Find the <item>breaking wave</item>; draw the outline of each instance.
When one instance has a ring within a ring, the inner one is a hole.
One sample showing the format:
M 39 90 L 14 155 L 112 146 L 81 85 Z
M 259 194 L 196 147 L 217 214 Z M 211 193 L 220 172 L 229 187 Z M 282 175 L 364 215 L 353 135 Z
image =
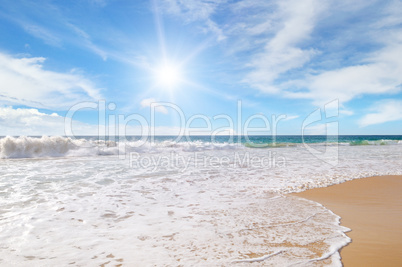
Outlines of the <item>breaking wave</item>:
M 116 155 L 120 153 L 138 152 L 139 153 L 156 153 L 162 150 L 182 151 L 187 152 L 193 152 L 211 150 L 218 150 L 237 149 L 242 147 L 234 143 L 217 143 L 198 141 L 187 142 L 157 141 L 153 143 L 149 142 L 144 142 L 140 140 L 119 142 L 85 139 L 77 139 L 66 137 L 57 136 L 27 137 L 12 137 L 8 136 L 0 139 L 0 158 L 29 158 L 52 157 L 66 157 L 89 156 Z
M 74 138 L 58 136 L 27 137 L 23 136 L 19 137 L 6 137 L 0 138 L 0 158 L 30 158 L 53 157 L 68 157 L 91 156 L 116 155 L 133 152 L 142 153 L 156 153 L 168 150 L 180 152 L 195 152 L 213 150 L 228 150 L 245 149 L 266 148 L 270 149 L 277 148 L 303 147 L 305 143 L 281 142 L 275 143 L 269 142 L 261 142 L 257 143 L 251 142 L 236 143 L 226 142 L 211 142 L 204 138 L 204 140 L 184 141 L 174 141 L 155 138 L 155 141 L 143 140 L 107 141 L 94 139 L 93 137 L 87 137 L 78 139 Z M 318 142 L 308 143 L 309 146 L 332 146 L 336 145 L 351 146 L 402 145 L 402 140 L 360 140 L 344 142 Z

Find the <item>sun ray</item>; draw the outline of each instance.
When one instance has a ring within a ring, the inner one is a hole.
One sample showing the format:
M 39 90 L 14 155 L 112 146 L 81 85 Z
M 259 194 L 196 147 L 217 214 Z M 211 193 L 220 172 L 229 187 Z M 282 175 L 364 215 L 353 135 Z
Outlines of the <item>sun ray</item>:
M 154 16 L 155 23 L 158 39 L 159 44 L 163 59 L 165 60 L 166 58 L 166 50 L 164 29 L 162 20 L 157 1 L 154 0 L 153 2 Z

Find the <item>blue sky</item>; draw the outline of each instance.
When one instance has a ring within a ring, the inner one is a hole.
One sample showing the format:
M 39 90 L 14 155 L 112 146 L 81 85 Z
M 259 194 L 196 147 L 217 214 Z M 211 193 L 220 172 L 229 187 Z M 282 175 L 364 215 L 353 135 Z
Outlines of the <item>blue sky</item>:
M 223 126 L 239 133 L 238 121 L 243 124 L 254 114 L 250 126 L 263 127 L 262 115 L 272 121 L 272 116 L 287 115 L 277 126 L 277 134 L 301 134 L 303 122 L 312 112 L 336 100 L 340 111 L 332 121 L 338 121 L 339 134 L 402 134 L 402 1 L 373 1 L 283 0 L 279 1 L 257 0 L 186 0 L 123 1 L 113 0 L 50 1 L 3 0 L 0 9 L 0 135 L 48 135 L 65 133 L 65 117 L 70 109 L 82 103 L 96 103 L 100 107 L 100 100 L 105 100 L 107 118 L 99 120 L 99 109 L 83 108 L 73 114 L 73 126 L 75 134 L 92 134 L 97 131 L 97 123 L 112 125 L 114 120 L 123 124 L 118 115 L 133 119 L 126 128 L 129 134 L 137 134 L 139 123 L 135 118 L 143 117 L 150 125 L 150 103 L 155 102 L 172 103 L 181 111 L 186 121 L 197 114 L 187 127 L 205 127 L 208 119 L 211 123 L 210 132 Z M 155 109 L 155 132 L 161 134 L 174 133 L 181 125 L 178 111 L 168 106 L 161 106 Z M 308 126 L 306 133 L 315 134 L 325 133 L 325 119 Z M 233 119 L 233 128 L 228 121 L 216 116 L 227 115 Z M 238 101 L 241 101 L 242 119 L 238 118 Z

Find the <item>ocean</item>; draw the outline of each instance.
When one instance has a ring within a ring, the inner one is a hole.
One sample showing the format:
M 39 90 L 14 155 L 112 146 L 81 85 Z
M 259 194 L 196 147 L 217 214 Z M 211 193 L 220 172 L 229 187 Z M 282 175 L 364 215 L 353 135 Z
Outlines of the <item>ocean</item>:
M 402 135 L 394 136 L 216 136 L 196 136 L 178 139 L 171 136 L 114 138 L 81 137 L 71 138 L 58 136 L 26 137 L 0 137 L 0 266 L 226 266 L 230 265 L 249 266 L 341 266 L 339 250 L 351 241 L 347 234 L 349 229 L 340 225 L 340 217 L 318 203 L 287 194 L 341 183 L 349 180 L 380 175 L 402 175 Z

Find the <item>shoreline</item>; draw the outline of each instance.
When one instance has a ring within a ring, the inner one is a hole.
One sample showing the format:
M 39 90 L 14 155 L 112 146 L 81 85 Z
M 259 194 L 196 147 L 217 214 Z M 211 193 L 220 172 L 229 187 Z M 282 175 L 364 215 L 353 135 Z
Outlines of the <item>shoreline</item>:
M 402 260 L 400 253 L 402 249 L 402 175 L 396 175 L 394 176 L 382 176 L 357 179 L 343 183 L 323 188 L 317 188 L 298 193 L 294 193 L 290 195 L 308 199 L 320 203 L 336 214 L 341 217 L 341 225 L 349 228 L 352 230 L 346 233 L 352 240 L 352 242 L 340 250 L 343 266 L 401 266 Z

